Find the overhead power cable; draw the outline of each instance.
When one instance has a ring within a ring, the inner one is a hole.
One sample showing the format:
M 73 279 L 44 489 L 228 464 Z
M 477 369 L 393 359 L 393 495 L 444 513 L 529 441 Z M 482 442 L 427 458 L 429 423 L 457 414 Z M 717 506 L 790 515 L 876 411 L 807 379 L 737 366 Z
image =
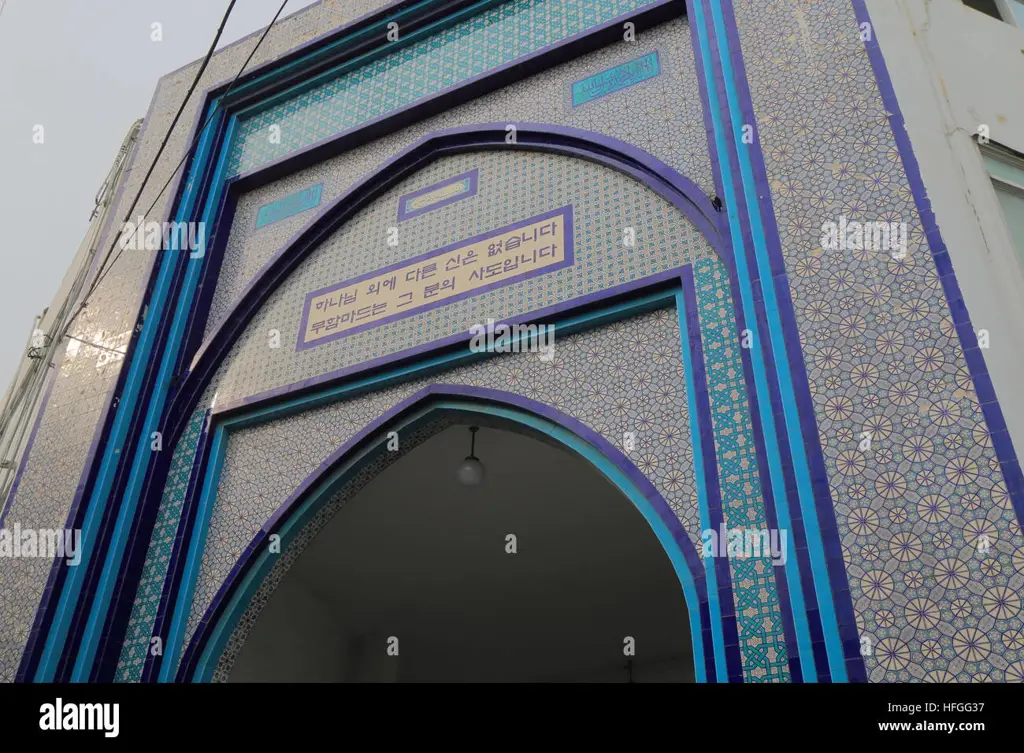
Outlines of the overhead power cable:
M 238 0 L 231 0 L 222 19 L 213 41 L 175 115 L 173 120 L 164 137 L 120 226 L 122 228 L 128 223 L 165 148 L 188 102 L 195 90 L 213 55 L 234 6 Z M 65 334 L 83 309 L 87 306 L 89 298 L 105 275 L 108 261 L 118 243 L 121 233 L 116 233 L 97 270 L 97 274 L 78 307 L 61 332 L 61 337 Z
M 163 194 L 186 161 L 191 155 L 193 150 L 213 118 L 215 110 L 211 109 L 202 125 L 197 131 L 192 141 L 186 150 L 178 164 L 168 177 L 150 206 L 143 215 L 147 217 L 159 201 Z M 243 73 L 273 26 L 283 11 L 289 0 L 284 0 L 270 23 L 266 28 L 247 58 L 221 97 L 226 97 L 232 90 L 236 83 Z M 114 265 L 125 248 L 121 248 L 118 252 L 108 270 Z M 102 280 L 103 276 L 97 275 L 96 286 Z M 140 228 L 135 228 L 137 234 Z
M 119 232 L 104 257 L 91 284 L 81 299 L 81 303 L 69 317 L 64 313 L 79 296 L 81 281 L 72 287 L 72 292 L 61 305 L 62 312 L 56 319 L 55 324 L 46 336 L 47 345 L 45 355 L 37 359 L 43 366 L 32 371 L 20 387 L 19 393 L 37 394 L 56 348 L 64 336 L 82 343 L 121 355 L 123 352 L 69 335 L 68 331 L 81 310 L 85 308 L 89 298 L 116 263 L 122 250 L 107 264 L 120 236 Z M 159 148 L 121 225 L 122 228 L 130 219 L 187 103 L 197 86 L 210 61 L 237 0 L 231 0 L 218 29 L 215 37 Z M 150 214 L 178 171 L 190 156 L 212 119 L 211 111 L 177 165 L 146 212 L 146 217 Z M 225 95 L 231 91 L 287 5 L 288 0 L 283 0 L 275 15 L 255 45 L 226 90 Z M 113 181 L 109 175 L 97 195 L 97 206 L 105 202 L 116 185 L 118 176 L 112 169 Z M 6 434 L 7 422 L 10 405 L 0 418 L 0 436 Z M 0 504 L 6 498 L 10 490 L 9 479 L 0 493 Z M 83 277 L 91 265 L 86 261 L 78 276 Z M 23 406 L 21 418 L 27 422 L 28 414 L 27 406 Z M 127 148 L 123 146 L 119 158 L 126 157 Z M 0 14 L 7 1 L 0 0 Z M 5 440 L 3 444 L 9 451 L 11 443 Z M 59 330 L 59 335 L 52 337 Z
M 170 174 L 144 215 L 148 216 L 181 168 L 192 154 L 194 149 L 212 120 L 215 112 L 211 109 L 202 125 L 198 130 L 176 167 Z M 288 3 L 288 0 L 284 0 L 273 18 L 230 83 L 222 96 L 223 97 L 230 93 Z M 114 265 L 125 248 L 121 248 L 110 265 L 102 274 L 98 274 L 93 289 Z M 136 234 L 140 229 L 136 228 Z

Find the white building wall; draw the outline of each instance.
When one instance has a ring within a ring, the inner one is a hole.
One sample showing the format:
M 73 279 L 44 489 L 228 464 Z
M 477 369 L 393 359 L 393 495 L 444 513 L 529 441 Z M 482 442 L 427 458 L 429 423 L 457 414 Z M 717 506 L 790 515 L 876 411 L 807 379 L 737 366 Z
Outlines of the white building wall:
M 59 336 L 67 320 L 77 308 L 92 280 L 83 276 L 92 268 L 94 257 L 104 258 L 110 245 L 99 247 L 104 229 L 114 220 L 111 216 L 112 203 L 132 170 L 132 160 L 141 124 L 140 119 L 132 125 L 115 159 L 107 180 L 97 197 L 97 205 L 89 228 L 50 305 L 34 318 L 26 339 L 25 350 L 18 368 L 0 402 L 0 509 L 2 509 L 24 458 L 28 443 L 53 373 L 53 364 L 57 364 L 65 347 L 72 353 L 83 344 Z M 101 344 L 113 350 L 124 350 L 125 343 L 113 341 Z M 30 349 L 35 350 L 35 358 L 29 358 Z M 43 333 L 54 337 L 43 339 Z
M 1024 446 L 1024 274 L 976 139 L 980 126 L 988 126 L 990 140 L 1019 153 L 1024 153 L 1024 30 L 975 10 L 956 0 L 867 0 L 868 9 L 895 89 L 931 203 L 976 331 L 988 329 L 992 345 L 983 353 L 1018 454 Z

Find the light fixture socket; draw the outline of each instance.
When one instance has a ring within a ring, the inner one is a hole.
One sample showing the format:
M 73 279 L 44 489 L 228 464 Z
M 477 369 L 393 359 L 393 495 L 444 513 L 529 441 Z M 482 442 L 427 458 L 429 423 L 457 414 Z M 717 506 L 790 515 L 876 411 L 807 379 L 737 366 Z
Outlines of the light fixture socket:
M 471 435 L 471 448 L 470 453 L 459 465 L 456 472 L 457 478 L 462 485 L 470 487 L 479 485 L 483 482 L 485 475 L 485 469 L 483 464 L 475 455 L 475 437 L 479 427 L 473 426 L 469 428 Z

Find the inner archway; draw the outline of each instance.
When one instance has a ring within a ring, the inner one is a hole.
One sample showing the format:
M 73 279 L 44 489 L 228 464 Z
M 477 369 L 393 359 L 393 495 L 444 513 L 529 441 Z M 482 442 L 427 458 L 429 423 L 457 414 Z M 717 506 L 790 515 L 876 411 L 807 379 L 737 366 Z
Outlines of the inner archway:
M 301 554 L 274 591 L 249 634 L 231 671 L 230 681 L 396 682 L 523 681 L 694 681 L 690 618 L 677 574 L 659 539 L 641 512 L 587 460 L 532 431 L 499 423 L 480 428 L 475 449 L 487 470 L 481 486 L 465 487 L 456 480 L 455 468 L 469 452 L 470 434 L 465 424 L 445 428 L 389 466 L 346 503 Z

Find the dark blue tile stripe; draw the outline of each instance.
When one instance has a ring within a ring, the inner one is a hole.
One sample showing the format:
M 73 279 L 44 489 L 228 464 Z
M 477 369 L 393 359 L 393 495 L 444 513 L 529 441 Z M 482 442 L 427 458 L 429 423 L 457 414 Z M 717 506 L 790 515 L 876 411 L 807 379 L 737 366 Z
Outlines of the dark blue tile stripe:
M 788 501 L 797 499 L 795 475 L 785 427 L 775 362 L 770 344 L 770 337 L 754 249 L 752 229 L 745 202 L 740 201 L 736 207 L 743 236 L 740 247 L 734 249 L 734 253 L 744 253 L 753 292 L 756 320 L 750 328 L 755 335 L 754 346 L 765 362 L 769 392 L 767 396 L 757 395 L 756 400 L 768 400 L 774 417 L 785 490 Z M 815 594 L 800 505 L 790 504 L 791 546 L 796 555 L 796 565 L 806 606 L 806 613 L 812 645 L 823 642 L 823 634 Z M 724 73 L 717 62 L 715 76 L 722 118 L 725 123 L 732 123 L 732 114 L 725 91 Z M 729 169 L 735 185 L 740 189 L 744 186 L 735 146 L 731 146 L 723 166 Z M 712 60 L 719 61 L 721 43 L 709 18 L 708 30 L 709 42 L 712 48 Z M 816 674 L 819 681 L 828 681 L 829 677 L 827 662 L 823 668 L 816 660 Z M 762 437 L 758 457 L 764 457 L 764 443 L 769 439 L 763 435 L 764 427 L 759 419 L 755 423 Z M 771 475 L 767 463 L 761 468 L 762 486 L 767 486 Z M 751 395 L 756 395 L 756 389 L 752 383 L 750 389 Z M 770 493 L 765 497 L 775 503 L 774 496 Z M 790 601 L 788 613 L 792 615 L 792 605 Z M 795 638 L 790 643 L 796 651 Z M 771 516 L 778 520 L 773 508 Z M 791 564 L 782 567 L 784 573 Z M 744 356 L 751 357 L 751 353 L 745 352 Z M 734 144 L 729 138 L 726 143 Z M 792 627 L 792 617 L 788 621 Z
M 733 0 L 722 0 L 731 58 L 736 73 L 741 122 L 753 128 L 756 147 L 749 149 L 756 182 L 753 189 L 758 200 L 773 279 L 757 283 L 773 285 L 779 307 L 789 370 L 792 376 L 801 434 L 810 470 L 814 502 L 827 563 L 829 581 L 839 626 L 840 639 L 845 647 L 858 638 L 836 518 L 825 466 L 805 361 L 802 352 L 771 192 L 741 45 Z M 811 599 L 816 600 L 804 535 L 797 551 L 802 564 L 801 573 L 809 606 L 808 611 L 819 681 L 830 681 L 827 660 L 823 665 L 816 657 L 825 656 L 820 614 L 810 608 Z M 844 652 L 845 662 L 864 665 L 858 649 L 852 656 L 848 648 Z M 787 489 L 791 499 L 797 499 L 796 487 L 787 473 Z M 781 404 L 776 405 L 773 398 L 773 409 L 782 421 Z M 860 670 L 850 679 L 856 681 L 864 672 Z M 773 379 L 776 372 L 774 363 L 771 368 Z
M 741 357 L 760 481 L 768 525 L 778 531 L 778 522 L 765 445 L 765 439 L 758 406 L 758 396 L 749 349 L 741 349 Z M 705 128 L 717 195 L 723 197 L 722 164 L 715 139 L 708 92 L 708 72 L 699 53 L 700 45 L 697 29 L 693 21 L 693 0 L 687 0 L 687 11 L 698 80 L 702 99 Z M 785 576 L 785 566 L 775 568 L 775 579 L 779 596 L 792 683 L 802 683 L 798 646 L 794 627 L 789 589 Z M 732 305 L 737 324 L 735 334 L 739 340 L 742 333 L 748 327 L 739 297 L 739 284 L 734 258 L 729 254 L 724 256 L 728 270 Z M 735 249 L 725 214 L 720 214 L 719 230 L 728 248 Z

